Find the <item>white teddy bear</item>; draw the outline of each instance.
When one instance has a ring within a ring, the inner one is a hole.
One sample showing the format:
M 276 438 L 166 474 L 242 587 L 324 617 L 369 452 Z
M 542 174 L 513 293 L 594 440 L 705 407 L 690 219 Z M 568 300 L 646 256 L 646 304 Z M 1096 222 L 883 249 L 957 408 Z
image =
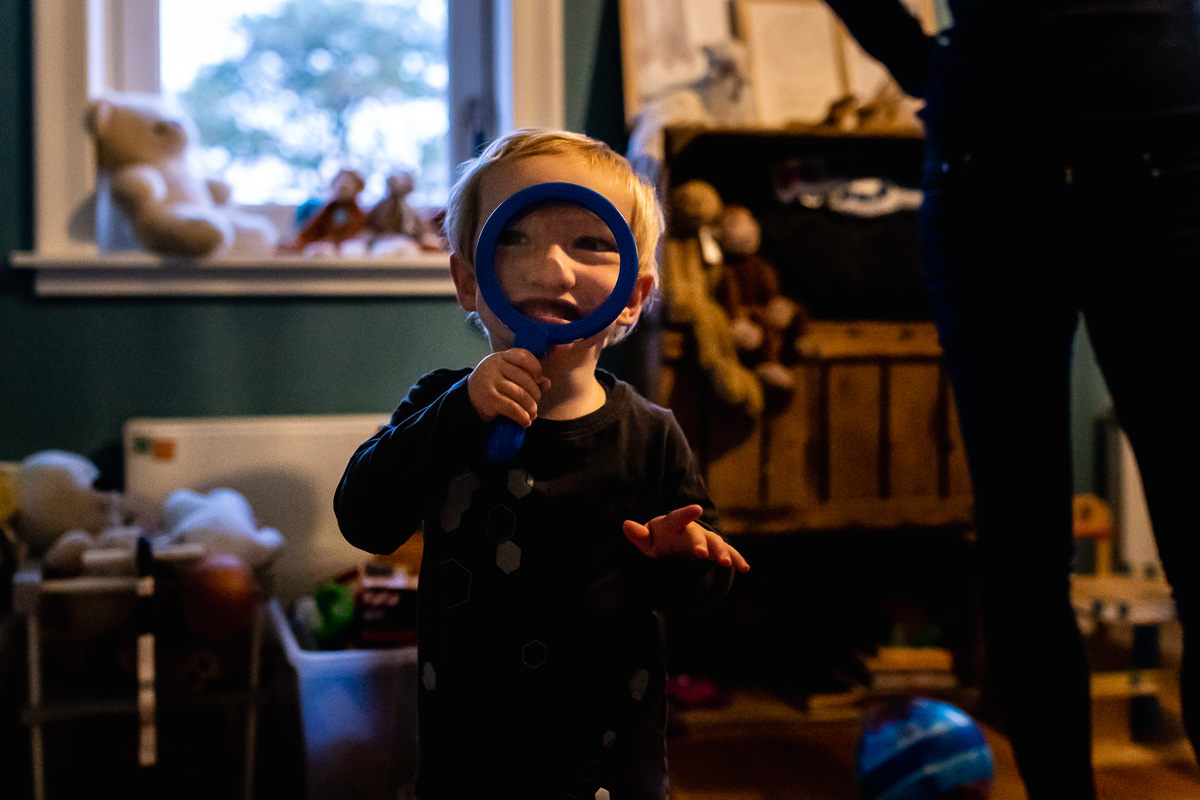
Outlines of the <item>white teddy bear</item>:
M 264 217 L 241 212 L 229 203 L 230 187 L 222 181 L 199 177 L 188 160 L 188 149 L 195 127 L 184 113 L 170 111 L 165 100 L 157 95 L 140 93 L 112 93 L 91 103 L 86 123 L 95 142 L 99 175 L 97 194 L 98 241 L 119 240 L 121 235 L 110 229 L 123 224 L 118 215 L 107 215 L 109 198 L 125 216 L 136 240 L 147 250 L 166 255 L 200 257 L 227 251 L 251 254 L 273 253 L 279 237 L 274 225 Z
M 84 536 L 98 536 L 110 519 L 111 495 L 92 487 L 101 473 L 94 463 L 82 455 L 60 450 L 44 450 L 30 455 L 21 462 L 15 477 L 17 515 L 16 524 L 23 543 L 36 558 L 45 555 L 65 533 L 78 530 Z

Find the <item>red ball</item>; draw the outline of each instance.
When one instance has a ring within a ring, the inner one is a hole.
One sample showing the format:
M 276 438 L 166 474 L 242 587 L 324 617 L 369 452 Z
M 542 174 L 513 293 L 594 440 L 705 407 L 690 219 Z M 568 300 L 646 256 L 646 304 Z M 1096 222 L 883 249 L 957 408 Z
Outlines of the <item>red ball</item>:
M 181 582 L 181 597 L 185 624 L 192 633 L 205 640 L 226 641 L 247 634 L 251 628 L 259 595 L 259 587 L 252 570 L 238 557 L 227 554 L 214 554 L 202 558 L 184 572 Z

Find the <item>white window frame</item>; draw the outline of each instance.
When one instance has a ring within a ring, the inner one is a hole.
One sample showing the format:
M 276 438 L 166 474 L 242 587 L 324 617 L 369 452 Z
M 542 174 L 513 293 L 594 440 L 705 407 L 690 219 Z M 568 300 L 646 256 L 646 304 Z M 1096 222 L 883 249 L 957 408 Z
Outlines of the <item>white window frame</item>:
M 118 257 L 101 255 L 94 242 L 72 229 L 72 220 L 93 196 L 96 182 L 94 148 L 83 122 L 89 100 L 107 89 L 158 91 L 158 0 L 33 0 L 33 17 L 35 250 L 11 255 L 12 266 L 36 270 L 35 292 L 40 295 L 162 295 L 166 294 L 265 295 L 453 295 L 445 254 L 415 257 L 401 262 L 365 259 L 311 262 L 295 257 L 208 259 L 183 264 L 146 253 Z M 471 156 L 474 145 L 502 130 L 523 126 L 562 127 L 564 117 L 562 27 L 564 0 L 449 0 L 449 43 L 451 64 L 473 64 L 473 69 L 452 69 L 449 89 L 453 156 L 456 162 Z

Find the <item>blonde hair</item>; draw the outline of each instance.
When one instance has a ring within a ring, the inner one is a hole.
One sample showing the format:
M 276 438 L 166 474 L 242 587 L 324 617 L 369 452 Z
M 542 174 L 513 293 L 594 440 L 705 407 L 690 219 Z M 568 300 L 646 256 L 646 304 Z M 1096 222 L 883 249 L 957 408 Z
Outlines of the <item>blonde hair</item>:
M 629 161 L 601 141 L 573 132 L 535 128 L 524 128 L 514 130 L 494 140 L 479 156 L 463 163 L 458 179 L 450 191 L 444 219 L 445 233 L 452 251 L 473 267 L 476 241 L 481 223 L 481 187 L 489 172 L 497 165 L 539 155 L 562 155 L 582 157 L 591 168 L 601 171 L 627 187 L 633 200 L 630 223 L 639 259 L 639 276 L 651 276 L 653 280 L 652 298 L 657 291 L 660 281 L 657 260 L 657 247 L 664 228 L 664 216 L 653 187 L 635 172 Z M 628 335 L 632 326 L 619 326 L 605 343 L 612 344 Z

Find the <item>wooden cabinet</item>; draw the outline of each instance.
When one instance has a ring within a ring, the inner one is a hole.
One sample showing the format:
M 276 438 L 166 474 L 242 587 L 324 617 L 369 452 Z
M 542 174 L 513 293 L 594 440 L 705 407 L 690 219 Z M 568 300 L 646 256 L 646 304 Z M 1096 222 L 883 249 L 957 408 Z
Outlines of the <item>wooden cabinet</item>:
M 751 418 L 725 407 L 705 392 L 703 376 L 695 369 L 686 334 L 671 330 L 664 334 L 660 401 L 674 410 L 698 455 L 708 488 L 730 534 L 769 534 L 844 528 L 936 527 L 969 523 L 972 497 L 954 408 L 931 322 L 815 322 L 803 338 L 806 353 L 793 367 L 797 381 L 788 396 L 771 401 L 760 418 Z
M 664 196 L 684 181 L 700 178 L 714 185 L 724 201 L 750 207 L 763 226 L 763 254 L 777 266 L 785 295 L 807 306 L 811 318 L 793 347 L 788 366 L 795 378 L 791 390 L 767 394 L 766 409 L 757 417 L 723 404 L 708 389 L 689 328 L 660 322 L 658 400 L 674 411 L 697 453 L 709 489 L 730 534 L 773 534 L 836 529 L 962 526 L 970 522 L 972 499 L 954 405 L 920 284 L 915 211 L 871 218 L 812 217 L 813 207 L 783 201 L 787 173 L 815 190 L 858 178 L 879 178 L 908 188 L 917 186 L 922 148 L 920 139 L 795 133 L 669 130 L 660 188 Z M 854 252 L 854 267 L 844 266 L 847 251 Z

